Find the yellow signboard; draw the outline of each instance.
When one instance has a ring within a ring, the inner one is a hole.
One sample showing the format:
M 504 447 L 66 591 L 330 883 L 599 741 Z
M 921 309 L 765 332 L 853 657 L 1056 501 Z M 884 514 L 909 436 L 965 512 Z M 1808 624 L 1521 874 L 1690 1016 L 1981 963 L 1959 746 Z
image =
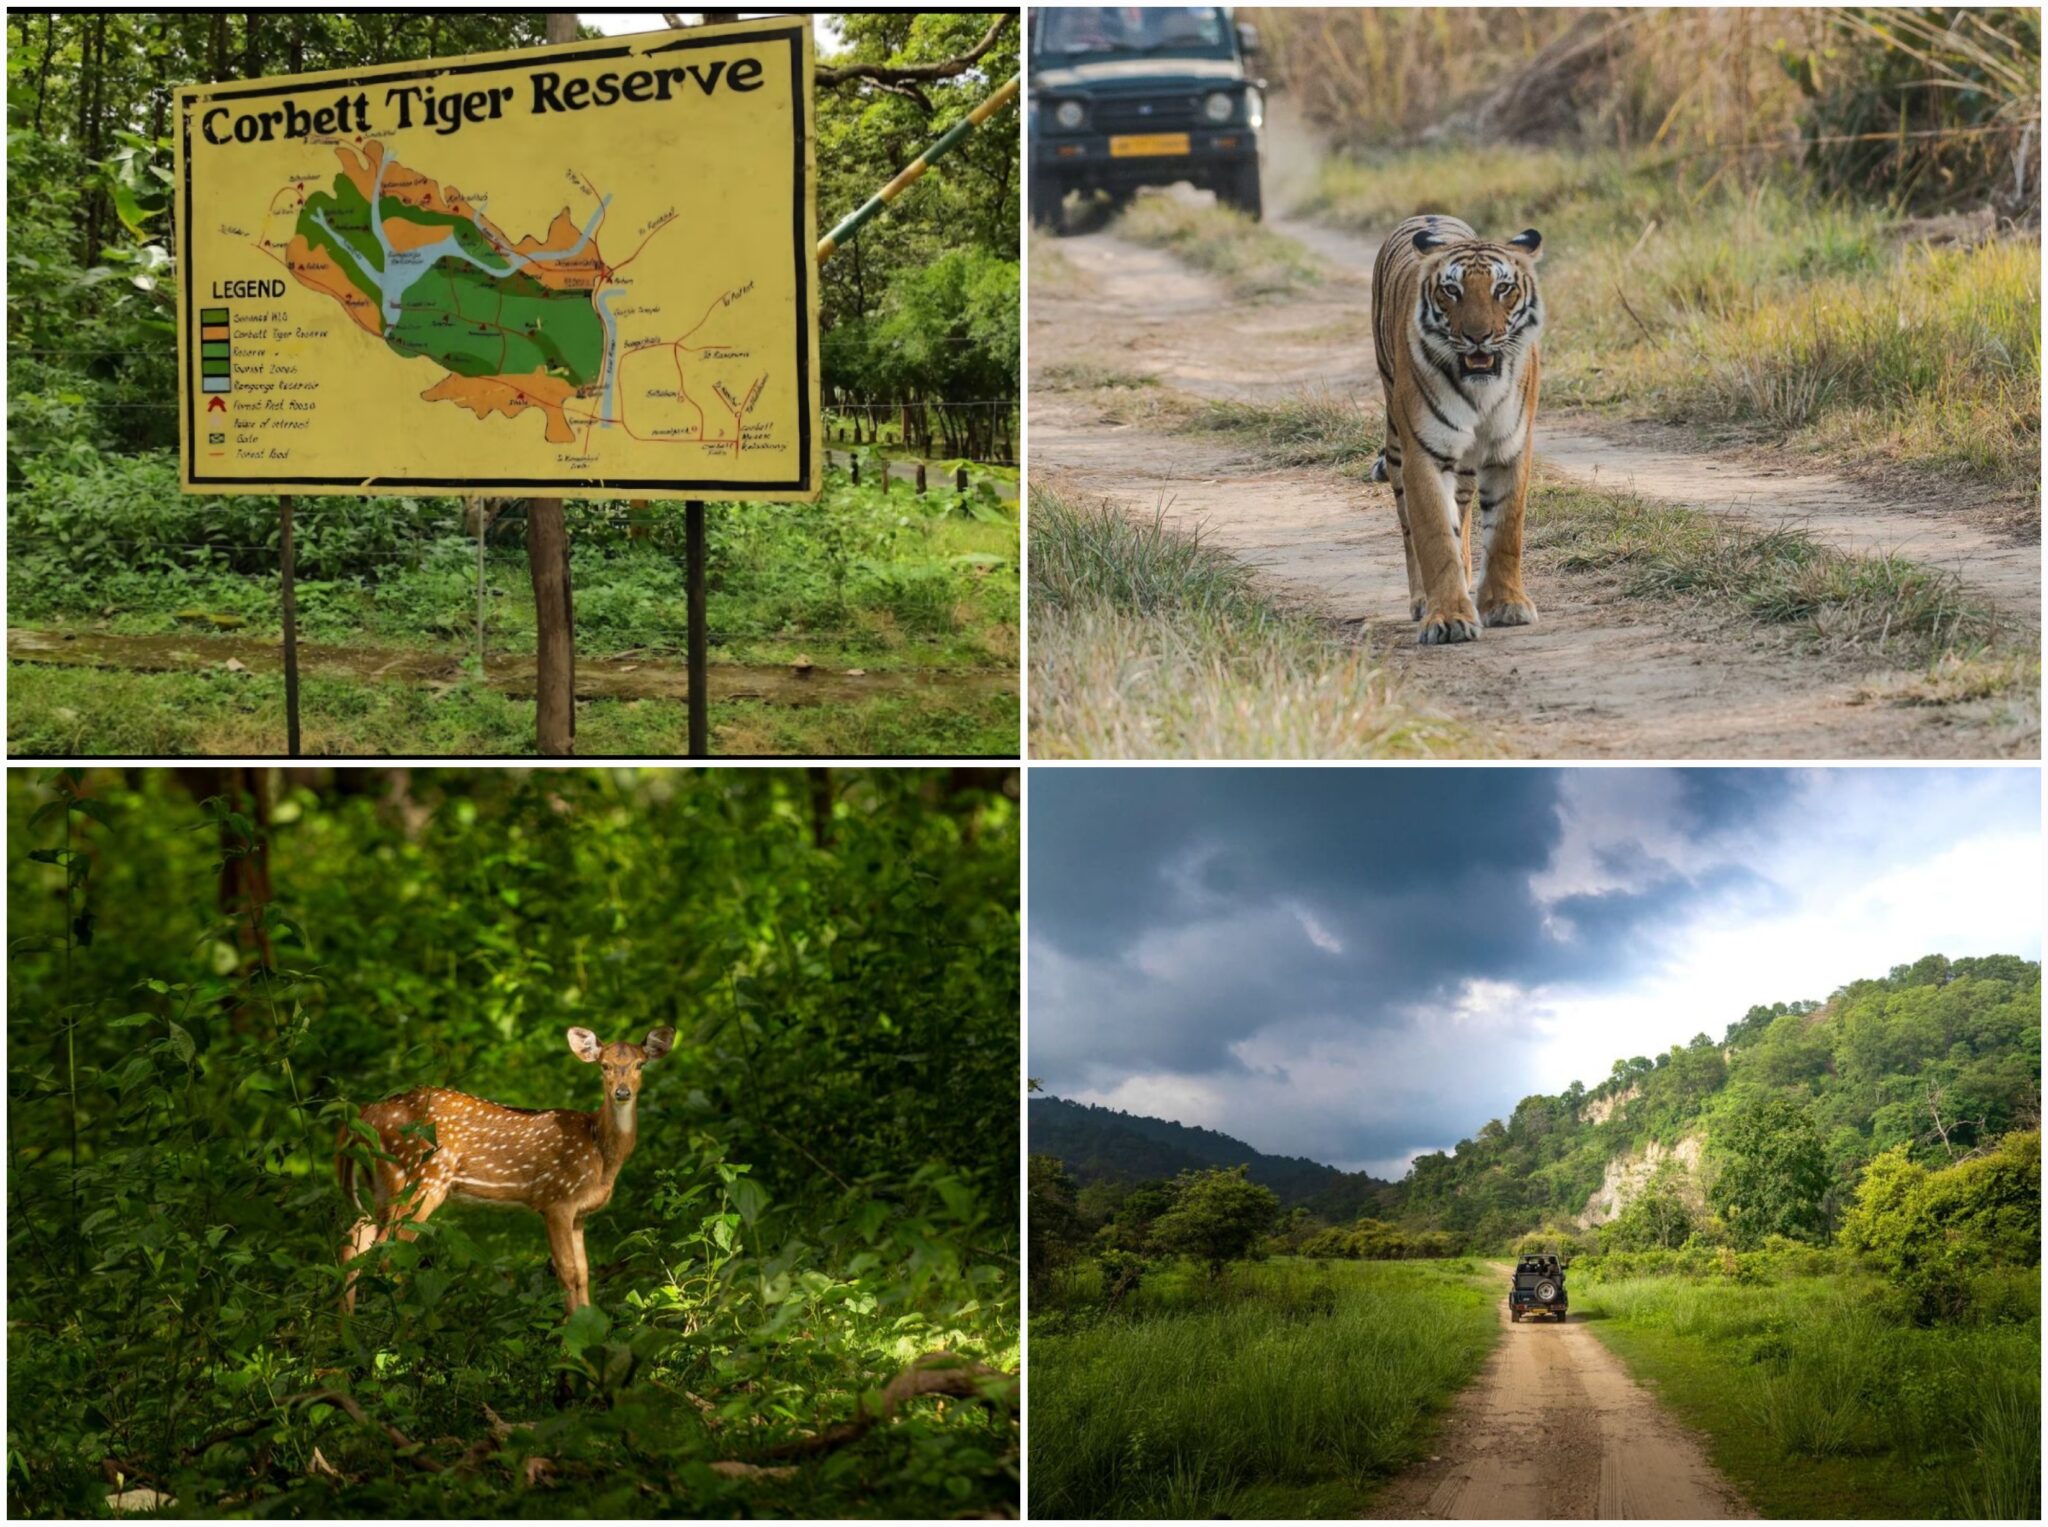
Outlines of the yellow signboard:
M 809 21 L 794 17 L 373 68 L 193 87 L 179 91 L 177 194 L 182 465 L 187 492 L 445 493 L 789 500 L 816 497 L 822 464 Z

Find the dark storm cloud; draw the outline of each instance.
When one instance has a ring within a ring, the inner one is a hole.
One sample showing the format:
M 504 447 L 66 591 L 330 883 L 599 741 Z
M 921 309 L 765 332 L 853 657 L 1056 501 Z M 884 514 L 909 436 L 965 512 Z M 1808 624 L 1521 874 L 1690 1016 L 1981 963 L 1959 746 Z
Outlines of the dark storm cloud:
M 1766 901 L 1775 890 L 1752 873 L 1691 858 L 1691 845 L 1745 830 L 1782 792 L 1786 775 L 1764 771 L 1692 772 L 1652 779 L 1531 769 L 1059 769 L 1036 770 L 1030 794 L 1031 1068 L 1053 1092 L 1110 1091 L 1128 1077 L 1166 1074 L 1273 1100 L 1274 1110 L 1314 1079 L 1302 1057 L 1320 1055 L 1334 1068 L 1374 1055 L 1457 1054 L 1455 1084 L 1386 1071 L 1345 1113 L 1325 1159 L 1385 1159 L 1468 1130 L 1527 1092 L 1535 1033 L 1508 1011 L 1471 1011 L 1473 996 L 1558 983 L 1602 992 L 1660 956 L 1659 932 L 1702 904 Z M 1599 821 L 1573 871 L 1589 885 L 1567 884 L 1546 902 L 1531 882 L 1559 862 L 1561 841 L 1589 816 Z M 1289 1061 L 1251 1058 L 1272 1034 L 1285 1034 Z

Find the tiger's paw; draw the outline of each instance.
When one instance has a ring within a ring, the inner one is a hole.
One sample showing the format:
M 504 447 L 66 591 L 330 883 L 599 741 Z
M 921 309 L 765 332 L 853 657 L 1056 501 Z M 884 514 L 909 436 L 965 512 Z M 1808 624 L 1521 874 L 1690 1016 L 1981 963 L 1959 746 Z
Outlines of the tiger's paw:
M 1484 625 L 1491 627 L 1522 626 L 1533 625 L 1537 619 L 1537 609 L 1527 595 L 1519 592 L 1510 594 L 1482 591 L 1479 606 L 1480 617 Z
M 1469 602 L 1463 602 L 1461 606 L 1437 610 L 1426 614 L 1417 635 L 1417 644 L 1423 646 L 1458 643 L 1476 640 L 1480 633 L 1479 621 Z

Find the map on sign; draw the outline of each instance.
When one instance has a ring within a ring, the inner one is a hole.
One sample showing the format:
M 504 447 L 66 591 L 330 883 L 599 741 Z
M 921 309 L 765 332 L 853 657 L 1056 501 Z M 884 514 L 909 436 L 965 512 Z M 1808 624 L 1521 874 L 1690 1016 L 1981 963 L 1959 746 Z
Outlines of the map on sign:
M 369 71 L 193 89 L 181 94 L 182 373 L 186 485 L 191 491 L 506 492 L 788 499 L 815 496 L 820 465 L 808 25 L 795 18 Z

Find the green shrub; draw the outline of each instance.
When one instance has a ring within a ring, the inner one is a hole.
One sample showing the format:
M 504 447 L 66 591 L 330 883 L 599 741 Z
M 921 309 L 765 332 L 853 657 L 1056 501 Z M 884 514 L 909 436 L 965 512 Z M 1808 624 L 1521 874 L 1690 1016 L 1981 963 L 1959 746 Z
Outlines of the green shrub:
M 2040 1264 L 2041 1137 L 2038 1130 L 2007 1134 L 1990 1153 L 1931 1172 L 1911 1160 L 1906 1146 L 1895 1147 L 1869 1163 L 1839 1236 L 1842 1245 L 1863 1256 L 1886 1277 L 1912 1294 L 1918 1318 L 1929 1320 L 1960 1314 L 1970 1306 L 1977 1274 L 1996 1267 L 2028 1267 Z

